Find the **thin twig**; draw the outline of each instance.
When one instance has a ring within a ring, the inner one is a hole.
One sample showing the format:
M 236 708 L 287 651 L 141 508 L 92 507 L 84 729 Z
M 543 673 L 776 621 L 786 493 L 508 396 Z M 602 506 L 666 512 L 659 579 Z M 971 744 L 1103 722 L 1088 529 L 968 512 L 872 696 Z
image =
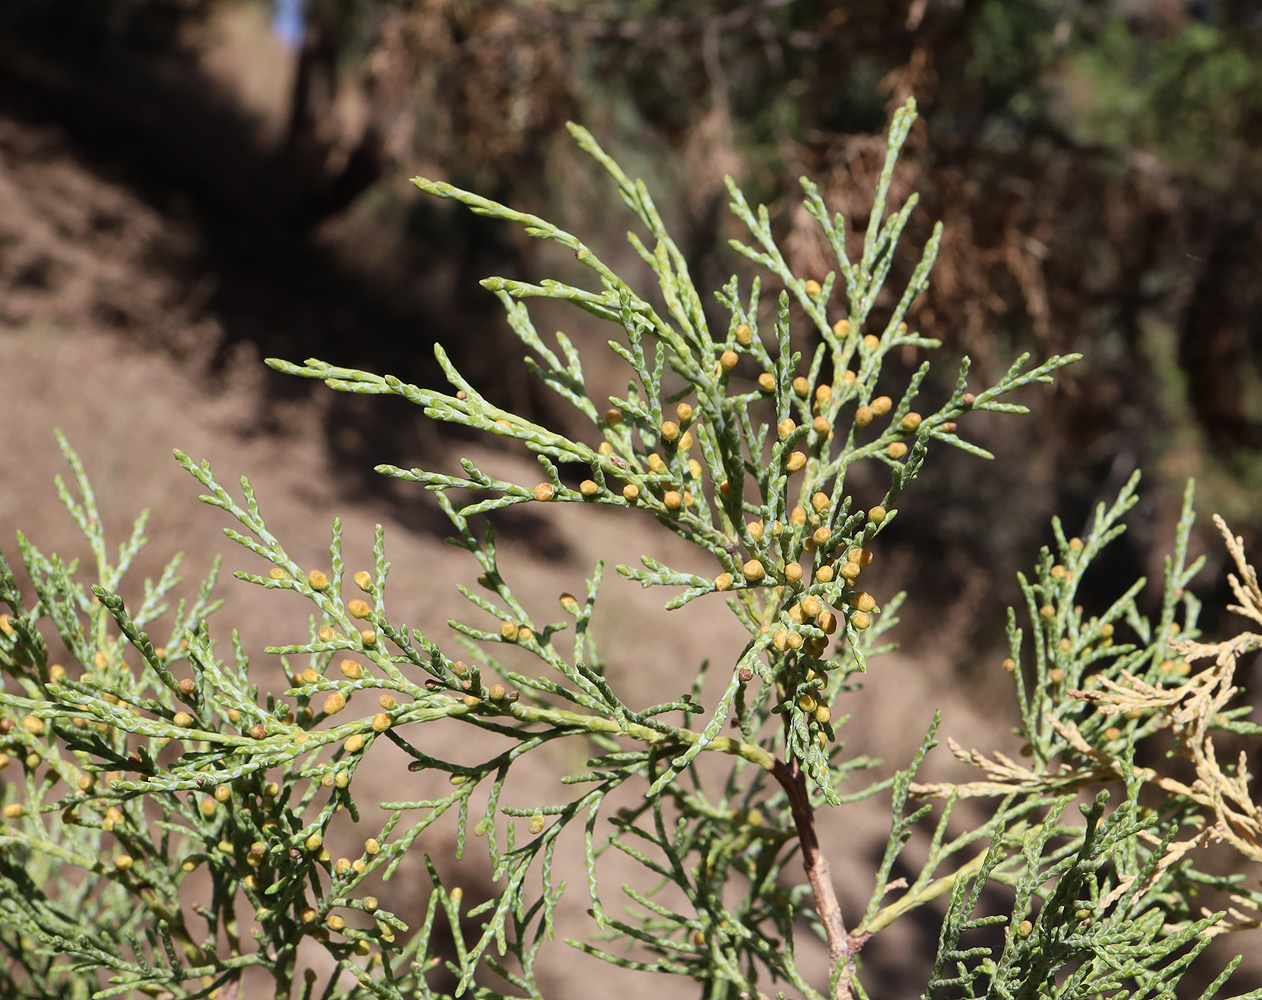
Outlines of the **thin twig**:
M 803 865 L 814 896 L 816 911 L 822 922 L 827 938 L 831 968 L 835 971 L 840 968 L 835 994 L 836 1000 L 850 1000 L 855 956 L 869 935 L 855 935 L 847 932 L 839 903 L 831 880 L 830 867 L 820 848 L 814 822 L 814 814 L 806 785 L 805 776 L 796 760 L 788 763 L 776 759 L 771 771 L 787 794 L 800 841 Z

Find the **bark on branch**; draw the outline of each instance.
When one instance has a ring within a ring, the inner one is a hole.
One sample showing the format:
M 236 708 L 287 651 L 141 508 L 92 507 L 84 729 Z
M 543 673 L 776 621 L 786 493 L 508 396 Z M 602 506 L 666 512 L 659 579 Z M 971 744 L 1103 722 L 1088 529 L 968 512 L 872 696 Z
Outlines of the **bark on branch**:
M 824 927 L 829 949 L 830 965 L 837 980 L 835 1000 L 850 1000 L 855 957 L 869 935 L 855 935 L 847 931 L 831 878 L 829 863 L 821 851 L 815 828 L 813 808 L 810 801 L 805 776 L 797 761 L 786 763 L 777 759 L 771 771 L 787 793 L 800 841 L 803 865 L 814 896 L 816 910 Z

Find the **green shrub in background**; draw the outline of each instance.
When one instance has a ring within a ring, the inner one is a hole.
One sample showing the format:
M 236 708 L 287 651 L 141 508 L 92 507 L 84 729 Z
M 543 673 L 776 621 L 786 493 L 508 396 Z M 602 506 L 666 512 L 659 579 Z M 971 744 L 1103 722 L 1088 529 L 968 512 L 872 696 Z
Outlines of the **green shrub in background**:
M 913 199 L 892 213 L 886 203 L 894 163 L 915 116 L 912 104 L 898 113 L 861 254 L 850 254 L 845 228 L 804 181 L 806 205 L 835 250 L 838 269 L 819 282 L 789 272 L 767 219 L 731 186 L 732 208 L 752 237 L 734 248 L 770 272 L 781 292 L 769 308 L 734 279 L 717 296 L 731 318 L 715 331 L 649 196 L 577 128 L 577 141 L 605 166 L 648 236 L 629 239 L 659 283 L 654 306 L 568 232 L 451 186 L 418 180 L 419 187 L 566 247 L 596 275 L 599 290 L 491 279 L 536 374 L 590 420 L 591 434 L 576 440 L 492 405 L 440 355 L 452 393 L 314 361 L 271 365 L 344 391 L 401 395 L 438 418 L 519 441 L 539 458 L 538 483 L 505 482 L 463 460 L 461 476 L 385 467 L 379 471 L 429 488 L 480 570 L 469 621 L 450 623 L 465 650 L 458 660 L 388 610 L 386 544 L 378 528 L 371 568 L 348 575 L 336 520 L 327 567 L 298 566 L 268 529 L 248 480 L 235 499 L 204 464 L 177 457 L 236 526 L 224 530 L 262 562 L 237 578 L 311 602 L 310 633 L 267 653 L 279 657 L 291 686 L 279 697 L 261 696 L 240 642 L 212 639 L 214 571 L 192 600 L 170 607 L 179 558 L 125 604 L 119 587 L 144 538 L 145 518 L 112 556 L 79 457 L 63 442 L 75 479 L 59 492 L 91 545 L 95 566 L 70 564 L 17 535 L 34 602 L 0 560 L 3 801 L 0 835 L 0 991 L 4 997 L 236 997 L 266 976 L 273 997 L 542 996 L 534 972 L 563 888 L 552 873 L 561 836 L 583 852 L 592 933 L 572 946 L 622 967 L 695 980 L 702 997 L 867 997 L 861 949 L 891 922 L 942 896 L 949 899 L 926 997 L 1167 997 L 1212 935 L 1256 926 L 1259 894 L 1240 875 L 1207 870 L 1205 842 L 1224 841 L 1249 863 L 1262 860 L 1262 821 L 1244 761 L 1221 762 L 1214 738 L 1259 733 L 1232 699 L 1235 662 L 1262 639 L 1247 633 L 1217 645 L 1199 641 L 1186 550 L 1192 519 L 1190 488 L 1156 622 L 1137 610 L 1141 580 L 1104 610 L 1078 607 L 1076 589 L 1135 501 L 1133 480 L 1084 533 L 1041 553 L 1035 575 L 1021 580 L 1030 630 L 1008 624 L 1023 759 L 953 748 L 984 777 L 959 786 L 917 784 L 916 769 L 936 743 L 936 718 L 907 769 L 873 779 L 868 757 L 847 755 L 837 737 L 848 699 L 899 603 L 866 593 L 861 579 L 902 496 L 936 442 L 986 455 L 964 437 L 971 412 L 1023 410 L 1001 399 L 1075 359 L 1018 360 L 996 386 L 970 389 L 966 361 L 950 398 L 933 414 L 913 409 L 925 365 L 901 388 L 881 380 L 887 355 L 936 347 L 903 322 L 935 261 L 936 233 L 892 312 L 870 320 Z M 648 558 L 620 575 L 670 592 L 667 608 L 724 600 L 746 641 L 742 655 L 708 680 L 704 665 L 661 705 L 630 705 L 619 695 L 589 629 L 602 575 L 598 564 L 583 595 L 561 597 L 562 623 L 533 620 L 500 572 L 489 513 L 520 503 L 597 504 L 641 522 L 650 516 L 712 557 L 713 574 L 684 573 Z M 498 893 L 471 908 L 429 858 L 423 918 L 408 924 L 369 895 L 435 823 L 454 826 L 459 857 L 475 833 L 494 870 Z M 384 739 L 450 782 L 439 798 L 382 803 L 387 818 L 355 858 L 333 858 L 324 845 L 331 828 L 357 819 L 355 774 Z M 553 348 L 535 331 L 523 299 L 564 298 L 619 328 L 610 346 L 632 371 L 626 396 L 599 403 L 588 394 L 578 353 L 560 332 Z M 817 814 L 889 795 L 891 832 L 862 913 L 842 911 L 828 865 L 854 846 L 820 840 Z M 557 740 L 581 742 L 587 763 L 535 806 L 506 806 L 524 757 Z M 506 749 L 477 764 L 437 758 L 424 725 L 450 719 L 498 736 Z M 1262 591 L 1230 533 L 1239 610 L 1262 625 Z M 847 491 L 847 472 L 860 461 L 884 465 L 885 494 L 860 501 Z M 796 956 L 812 937 L 826 944 L 832 976 L 808 983 Z M 643 869 L 643 885 L 609 886 L 601 873 L 611 852 Z M 1134 763 L 1144 742 L 1188 761 L 1170 772 Z M 803 316 L 818 346 L 808 359 L 790 350 L 790 326 Z M 951 822 L 961 797 L 988 801 L 985 822 Z M 916 826 L 932 830 L 922 865 L 901 855 Z M 332 957 L 318 973 L 298 952 L 314 942 Z M 1198 889 L 1225 909 L 1202 913 Z M 1203 994 L 1218 994 L 1235 962 Z

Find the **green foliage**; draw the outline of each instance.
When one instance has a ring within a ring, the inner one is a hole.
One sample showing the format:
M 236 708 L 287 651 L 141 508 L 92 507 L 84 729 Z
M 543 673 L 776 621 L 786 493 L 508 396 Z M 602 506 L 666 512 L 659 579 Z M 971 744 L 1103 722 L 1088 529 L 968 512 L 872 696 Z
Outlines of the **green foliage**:
M 273 649 L 290 686 L 279 696 L 261 694 L 242 642 L 212 639 L 214 571 L 192 601 L 170 605 L 179 559 L 129 603 L 121 595 L 126 571 L 144 541 L 145 517 L 112 558 L 88 480 L 67 443 L 76 492 L 59 482 L 61 497 L 91 545 L 94 567 L 65 562 L 17 536 L 34 601 L 0 558 L 4 805 L 0 829 L 0 991 L 10 997 L 235 996 L 246 972 L 269 977 L 273 996 L 422 998 L 445 995 L 541 997 L 534 969 L 565 887 L 553 873 L 562 836 L 582 842 L 592 928 L 574 947 L 623 968 L 694 979 L 703 997 L 866 996 L 860 949 L 900 916 L 950 896 L 927 996 L 1167 997 L 1211 934 L 1247 926 L 1261 894 L 1199 865 L 1193 848 L 1217 837 L 1256 863 L 1262 826 L 1244 765 L 1219 766 L 1214 734 L 1258 735 L 1230 682 L 1237 658 L 1261 641 L 1248 633 L 1219 646 L 1198 645 L 1187 553 L 1190 495 L 1155 623 L 1135 603 L 1142 581 L 1097 616 L 1077 605 L 1077 587 L 1134 502 L 1132 482 L 1080 540 L 1063 537 L 1022 583 L 1033 628 L 1028 645 L 1012 616 L 1012 670 L 1029 764 L 955 748 L 986 777 L 961 786 L 919 785 L 915 773 L 936 744 L 936 718 L 909 767 L 884 778 L 839 742 L 840 714 L 900 601 L 877 602 L 858 582 L 930 449 L 940 442 L 986 457 L 958 428 L 976 411 L 1023 412 L 1007 394 L 1044 381 L 1074 357 L 1017 361 L 993 387 L 969 391 L 966 360 L 950 395 L 934 413 L 914 410 L 926 362 L 897 393 L 882 380 L 883 361 L 938 346 L 907 327 L 908 310 L 926 285 L 939 244 L 936 230 L 904 290 L 879 297 L 915 200 L 887 205 L 894 163 L 915 117 L 912 104 L 898 112 L 860 252 L 808 181 L 805 205 L 832 247 L 838 268 L 818 281 L 791 272 L 766 212 L 729 185 L 733 211 L 751 235 L 733 248 L 772 275 L 775 302 L 734 277 L 717 295 L 730 320 L 716 331 L 648 193 L 576 127 L 576 140 L 606 168 L 644 233 L 628 237 L 657 284 L 647 297 L 569 232 L 450 185 L 417 179 L 420 188 L 564 246 L 592 273 L 595 288 L 488 278 L 537 376 L 588 419 L 586 435 L 570 436 L 493 405 L 438 351 L 451 392 L 312 360 L 271 365 L 343 391 L 404 396 L 432 418 L 495 434 L 534 453 L 542 473 L 534 485 L 499 478 L 466 458 L 458 475 L 386 466 L 380 472 L 430 489 L 480 572 L 469 619 L 451 622 L 466 658 L 452 659 L 432 633 L 404 625 L 386 599 L 390 563 L 378 528 L 370 570 L 347 575 L 339 522 L 333 522 L 327 571 L 301 567 L 269 530 L 248 479 L 234 497 L 206 464 L 176 456 L 233 525 L 225 533 L 261 561 L 238 579 L 310 603 L 308 633 Z M 648 557 L 617 572 L 644 587 L 667 587 L 666 608 L 723 599 L 745 637 L 744 651 L 711 683 L 703 666 L 658 705 L 633 705 L 617 690 L 590 630 L 603 574 L 598 563 L 582 597 L 562 597 L 563 622 L 534 620 L 498 562 L 493 523 L 500 508 L 528 503 L 587 504 L 658 523 L 712 559 L 713 575 L 681 571 Z M 458 862 L 472 833 L 483 842 L 499 891 L 471 908 L 443 865 L 426 856 L 429 889 L 422 918 L 410 924 L 366 893 L 370 878 L 388 879 L 437 823 L 454 828 Z M 815 815 L 890 792 L 892 828 L 862 916 L 841 912 L 828 863 L 849 845 L 820 842 Z M 332 858 L 324 843 L 358 813 L 357 769 L 383 739 L 412 757 L 411 769 L 447 778 L 444 795 L 382 803 L 385 820 L 357 858 Z M 626 395 L 599 401 L 589 392 L 578 349 L 560 332 L 552 345 L 533 326 L 526 299 L 565 299 L 617 328 L 609 347 L 631 370 Z M 507 805 L 525 757 L 561 739 L 581 744 L 586 763 L 536 805 Z M 497 736 L 506 748 L 473 764 L 439 756 L 423 727 L 445 720 Z M 1138 743 L 1172 733 L 1199 773 L 1194 786 L 1135 763 Z M 1235 542 L 1240 608 L 1262 624 L 1262 595 Z M 614 907 L 604 870 L 612 853 L 642 870 Z M 797 959 L 813 936 L 827 947 L 832 977 L 809 982 Z M 881 467 L 883 490 L 861 501 L 847 481 L 862 462 Z M 1191 888 L 1233 893 L 1232 916 L 1194 911 Z M 922 864 L 903 851 L 942 797 Z M 999 800 L 983 822 L 956 822 L 964 798 Z M 299 949 L 322 945 L 336 970 L 323 981 Z M 1009 912 L 978 914 L 990 886 L 1004 891 Z M 809 355 L 793 350 L 792 326 L 806 326 Z M 371 714 L 345 712 L 351 698 L 378 702 Z M 1076 820 L 1074 799 L 1095 792 Z M 58 643 L 71 666 L 51 663 Z M 897 864 L 916 874 L 890 881 Z
M 1065 90 L 1073 110 L 1073 129 L 1084 141 L 1142 150 L 1158 155 L 1173 168 L 1198 168 L 1213 180 L 1225 158 L 1236 150 L 1250 125 L 1262 111 L 1262 82 L 1256 54 L 1256 40 L 1247 33 L 1235 33 L 1194 20 L 1164 38 L 1144 39 L 1116 14 L 1071 50 Z

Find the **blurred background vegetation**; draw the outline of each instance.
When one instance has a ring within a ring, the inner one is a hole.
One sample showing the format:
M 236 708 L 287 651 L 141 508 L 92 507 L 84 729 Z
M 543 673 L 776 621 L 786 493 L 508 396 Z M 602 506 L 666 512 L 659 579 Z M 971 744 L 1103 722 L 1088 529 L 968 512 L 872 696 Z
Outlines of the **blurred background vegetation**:
M 652 188 L 702 287 L 715 288 L 742 263 L 729 252 L 724 173 L 769 205 L 799 274 L 826 271 L 825 248 L 798 205 L 797 175 L 809 175 L 861 233 L 891 109 L 912 93 L 923 112 L 896 180 L 897 195 L 923 194 L 906 240 L 917 246 L 940 217 L 947 230 L 931 293 L 916 308 L 915 325 L 947 345 L 927 394 L 940 395 L 964 352 L 991 378 L 1019 352 L 1086 354 L 1053 391 L 1029 394 L 1035 417 L 966 428 L 1000 456 L 995 464 L 939 454 L 899 522 L 900 575 L 921 581 L 915 616 L 929 636 L 992 642 L 1015 568 L 1029 563 L 1055 512 L 1075 527 L 1137 467 L 1147 473 L 1146 503 L 1113 567 L 1120 580 L 1158 571 L 1187 475 L 1199 478 L 1201 511 L 1219 510 L 1252 544 L 1262 519 L 1262 9 L 1249 0 L 307 0 L 306 9 L 245 0 L 10 0 L 0 7 L 0 170 L 39 185 L 39 163 L 69 157 L 146 206 L 148 225 L 86 192 L 78 216 L 62 203 L 61 231 L 90 253 L 127 259 L 162 282 L 101 278 L 78 304 L 98 325 L 216 375 L 245 355 L 323 358 L 434 382 L 429 344 L 441 338 L 475 379 L 515 405 L 566 413 L 520 378 L 498 305 L 475 282 L 490 273 L 539 278 L 567 265 L 510 231 L 424 199 L 405 183 L 415 172 L 446 179 L 569 225 L 608 257 L 629 263 L 609 190 L 573 149 L 562 123 L 579 120 Z M 441 446 L 421 419 L 375 400 L 336 398 L 323 407 L 328 444 L 348 490 L 368 491 L 420 526 L 415 504 L 366 472 L 376 460 L 408 464 Z M 2 323 L 65 322 L 64 253 L 38 244 L 12 217 L 0 226 Z M 268 376 L 259 384 L 252 427 L 266 434 L 278 406 L 310 393 L 307 385 Z M 579 316 L 555 320 L 595 345 L 608 336 Z

